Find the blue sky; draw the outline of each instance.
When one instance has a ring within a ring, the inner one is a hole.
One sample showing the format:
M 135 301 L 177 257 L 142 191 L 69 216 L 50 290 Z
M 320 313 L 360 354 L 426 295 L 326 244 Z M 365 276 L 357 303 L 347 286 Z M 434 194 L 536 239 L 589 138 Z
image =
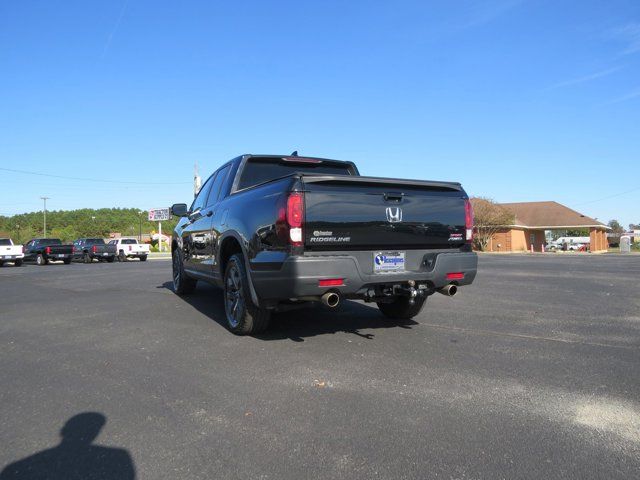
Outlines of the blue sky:
M 191 199 L 193 164 L 198 161 L 203 175 L 240 153 L 299 153 L 355 161 L 363 174 L 461 181 L 469 193 L 505 201 L 556 200 L 605 222 L 614 217 L 623 223 L 640 222 L 640 7 L 639 1 L 397 1 L 262 1 L 248 2 L 111 0 L 101 1 L 1 1 L 0 6 L 0 215 L 41 210 L 40 196 L 50 196 L 49 209 L 120 206 L 157 207 Z M 10 172 L 3 168 L 102 181 L 83 181 Z

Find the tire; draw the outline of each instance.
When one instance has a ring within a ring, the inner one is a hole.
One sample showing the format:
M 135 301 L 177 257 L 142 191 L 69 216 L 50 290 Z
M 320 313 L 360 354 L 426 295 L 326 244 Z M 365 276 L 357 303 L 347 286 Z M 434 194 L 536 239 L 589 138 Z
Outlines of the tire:
M 143 262 L 147 260 L 147 255 L 141 255 L 139 258 L 141 262 Z
M 4 264 L 4 261 L 0 261 L 0 266 L 1 268 Z
M 195 290 L 197 282 L 195 279 L 188 277 L 184 270 L 184 264 L 182 251 L 177 248 L 173 250 L 172 261 L 172 275 L 174 292 L 181 296 L 190 294 Z
M 22 258 L 14 261 L 14 266 L 18 267 L 22 266 L 23 262 Z
M 126 262 L 127 260 L 127 258 L 123 251 L 121 250 L 118 255 L 118 261 L 121 262 Z
M 385 317 L 392 319 L 410 319 L 419 314 L 427 300 L 427 297 L 416 297 L 413 304 L 409 304 L 409 297 L 396 297 L 396 299 L 389 303 L 377 302 L 378 307 Z
M 72 260 L 71 258 L 68 258 L 63 260 L 64 264 L 67 265 L 71 264 Z
M 113 263 L 115 259 L 115 256 L 109 256 L 111 257 L 107 257 L 106 260 L 109 263 Z
M 88 264 L 92 262 L 92 260 L 90 256 L 86 251 L 83 255 L 83 263 Z
M 39 266 L 43 266 L 47 264 L 48 264 L 48 260 L 44 258 L 45 257 L 41 254 L 37 254 L 35 261 L 35 263 Z
M 228 260 L 224 277 L 224 295 L 225 313 L 228 329 L 233 333 L 239 335 L 248 335 L 257 334 L 265 331 L 269 327 L 271 311 L 256 306 L 252 301 L 248 278 L 245 267 L 243 258 L 240 254 L 235 254 Z

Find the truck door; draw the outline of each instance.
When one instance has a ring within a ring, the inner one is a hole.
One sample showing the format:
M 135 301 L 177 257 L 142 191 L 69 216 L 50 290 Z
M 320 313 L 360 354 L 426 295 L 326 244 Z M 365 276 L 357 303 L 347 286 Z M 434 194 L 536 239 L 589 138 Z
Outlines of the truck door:
M 231 162 L 218 170 L 214 183 L 212 186 L 207 202 L 207 207 L 213 211 L 212 218 L 210 236 L 211 241 L 210 248 L 208 252 L 208 257 L 203 263 L 208 274 L 216 278 L 220 275 L 217 265 L 218 240 L 221 232 L 221 221 L 222 213 L 220 210 L 219 205 L 222 196 L 222 192 L 227 190 L 223 187 L 227 185 L 227 180 L 231 167 Z
M 213 174 L 205 183 L 196 197 L 190 209 L 190 213 L 188 217 L 188 222 L 181 231 L 181 235 L 185 252 L 184 265 L 185 270 L 197 273 L 202 273 L 202 263 L 206 257 L 207 245 L 210 241 L 211 215 L 206 208 L 206 203 L 214 178 Z

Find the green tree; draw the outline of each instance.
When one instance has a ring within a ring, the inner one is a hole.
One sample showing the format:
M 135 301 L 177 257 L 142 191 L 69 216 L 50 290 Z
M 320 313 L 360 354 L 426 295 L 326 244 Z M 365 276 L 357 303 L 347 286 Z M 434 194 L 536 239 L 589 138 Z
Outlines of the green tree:
M 612 233 L 620 233 L 624 232 L 624 228 L 622 226 L 616 219 L 613 219 L 608 222 L 608 225 L 611 229 Z
M 515 217 L 514 213 L 498 204 L 489 198 L 480 197 L 470 198 L 473 207 L 474 215 L 474 247 L 479 250 L 484 251 L 487 247 L 493 235 L 497 233 L 505 227 L 511 225 L 515 222 Z

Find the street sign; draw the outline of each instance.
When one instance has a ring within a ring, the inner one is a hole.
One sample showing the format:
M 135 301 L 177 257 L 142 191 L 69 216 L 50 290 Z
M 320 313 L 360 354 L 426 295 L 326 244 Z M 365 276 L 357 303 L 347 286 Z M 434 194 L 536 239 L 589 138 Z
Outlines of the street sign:
M 158 209 L 153 209 L 149 210 L 148 215 L 148 221 L 168 221 L 170 218 L 170 208 L 160 208 Z

